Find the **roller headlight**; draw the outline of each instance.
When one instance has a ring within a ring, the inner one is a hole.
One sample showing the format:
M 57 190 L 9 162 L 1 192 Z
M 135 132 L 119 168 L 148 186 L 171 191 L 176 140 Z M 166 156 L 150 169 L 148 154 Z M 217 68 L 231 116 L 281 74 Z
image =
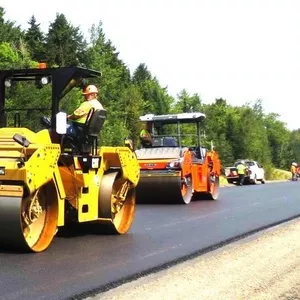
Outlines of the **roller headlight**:
M 6 79 L 5 82 L 5 87 L 9 87 L 7 88 L 11 87 L 12 84 L 11 79 Z
M 167 163 L 166 168 L 173 169 L 177 169 L 181 168 L 181 162 L 179 161 L 174 161 Z

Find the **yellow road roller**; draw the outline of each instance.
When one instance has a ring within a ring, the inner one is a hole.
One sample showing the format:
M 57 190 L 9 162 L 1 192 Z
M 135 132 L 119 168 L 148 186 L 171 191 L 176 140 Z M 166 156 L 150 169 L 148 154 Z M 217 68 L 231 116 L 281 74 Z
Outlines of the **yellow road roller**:
M 84 86 L 89 80 L 102 75 L 99 71 L 78 67 L 49 68 L 44 66 L 40 68 L 13 70 L 0 70 L 0 233 L 0 247 L 13 249 L 18 251 L 41 252 L 48 248 L 59 227 L 86 222 L 90 222 L 101 229 L 105 228 L 109 233 L 124 234 L 130 229 L 134 220 L 135 208 L 135 188 L 139 181 L 139 165 L 133 150 L 126 146 L 114 147 L 98 146 L 98 138 L 106 117 L 106 110 L 91 110 L 85 124 L 81 125 L 75 137 L 68 136 L 66 116 L 59 105 L 68 93 Z M 24 95 L 24 101 L 15 101 L 21 103 L 17 108 L 13 102 L 15 91 L 25 91 L 27 84 L 43 92 L 45 107 L 36 107 L 33 102 L 28 106 Z M 42 128 L 34 130 L 23 125 L 31 123 L 36 129 L 40 123 Z M 48 99 L 45 95 L 48 90 Z M 38 117 L 37 122 L 33 117 Z M 46 113 L 50 114 L 48 119 Z

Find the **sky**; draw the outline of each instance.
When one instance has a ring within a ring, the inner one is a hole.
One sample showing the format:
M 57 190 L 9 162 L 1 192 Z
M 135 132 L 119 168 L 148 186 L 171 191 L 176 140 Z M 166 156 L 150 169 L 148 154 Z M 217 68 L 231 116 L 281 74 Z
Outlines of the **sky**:
M 24 29 L 29 28 L 27 23 L 31 16 L 35 16 L 43 31 L 47 32 L 50 22 L 54 21 L 57 13 L 63 13 L 73 26 L 79 26 L 87 39 L 89 29 L 93 24 L 97 25 L 101 20 L 106 36 L 120 52 L 119 56 L 132 72 L 141 63 L 145 63 L 152 75 L 156 76 L 162 86 L 167 86 L 169 94 L 175 97 L 184 88 L 191 94 L 198 93 L 203 103 L 212 103 L 217 98 L 226 99 L 229 104 L 240 106 L 248 102 L 254 103 L 258 99 L 262 100 L 265 113 L 277 113 L 290 130 L 300 128 L 300 16 L 300 0 L 294 0 L 130 0 L 126 0 L 47 1 L 28 0 L 24 1 L 8 0 L 0 0 L 0 4 L 6 11 L 5 18 L 14 21 Z

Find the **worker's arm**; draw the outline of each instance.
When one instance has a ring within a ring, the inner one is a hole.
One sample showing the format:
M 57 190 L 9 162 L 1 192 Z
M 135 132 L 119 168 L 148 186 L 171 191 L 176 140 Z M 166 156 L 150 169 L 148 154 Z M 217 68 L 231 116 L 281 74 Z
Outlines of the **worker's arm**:
M 90 104 L 89 106 L 88 102 L 83 102 L 73 113 L 67 116 L 68 119 L 71 120 L 75 120 L 81 118 L 86 115 L 87 115 L 90 109 Z
M 152 141 L 152 139 L 151 135 L 148 131 L 144 130 L 142 130 L 140 134 L 140 138 L 146 141 Z
M 72 114 L 70 116 L 69 114 L 67 118 L 70 120 L 75 120 L 80 118 L 86 114 L 80 115 L 82 116 L 78 115 Z

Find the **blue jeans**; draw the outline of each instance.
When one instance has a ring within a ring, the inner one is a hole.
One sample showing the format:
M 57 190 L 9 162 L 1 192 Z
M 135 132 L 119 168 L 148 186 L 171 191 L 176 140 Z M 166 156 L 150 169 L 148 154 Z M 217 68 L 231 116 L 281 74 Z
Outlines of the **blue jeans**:
M 73 122 L 69 123 L 71 124 L 67 124 L 67 127 L 66 134 L 72 136 L 72 137 L 76 137 L 76 124 L 75 126 Z

